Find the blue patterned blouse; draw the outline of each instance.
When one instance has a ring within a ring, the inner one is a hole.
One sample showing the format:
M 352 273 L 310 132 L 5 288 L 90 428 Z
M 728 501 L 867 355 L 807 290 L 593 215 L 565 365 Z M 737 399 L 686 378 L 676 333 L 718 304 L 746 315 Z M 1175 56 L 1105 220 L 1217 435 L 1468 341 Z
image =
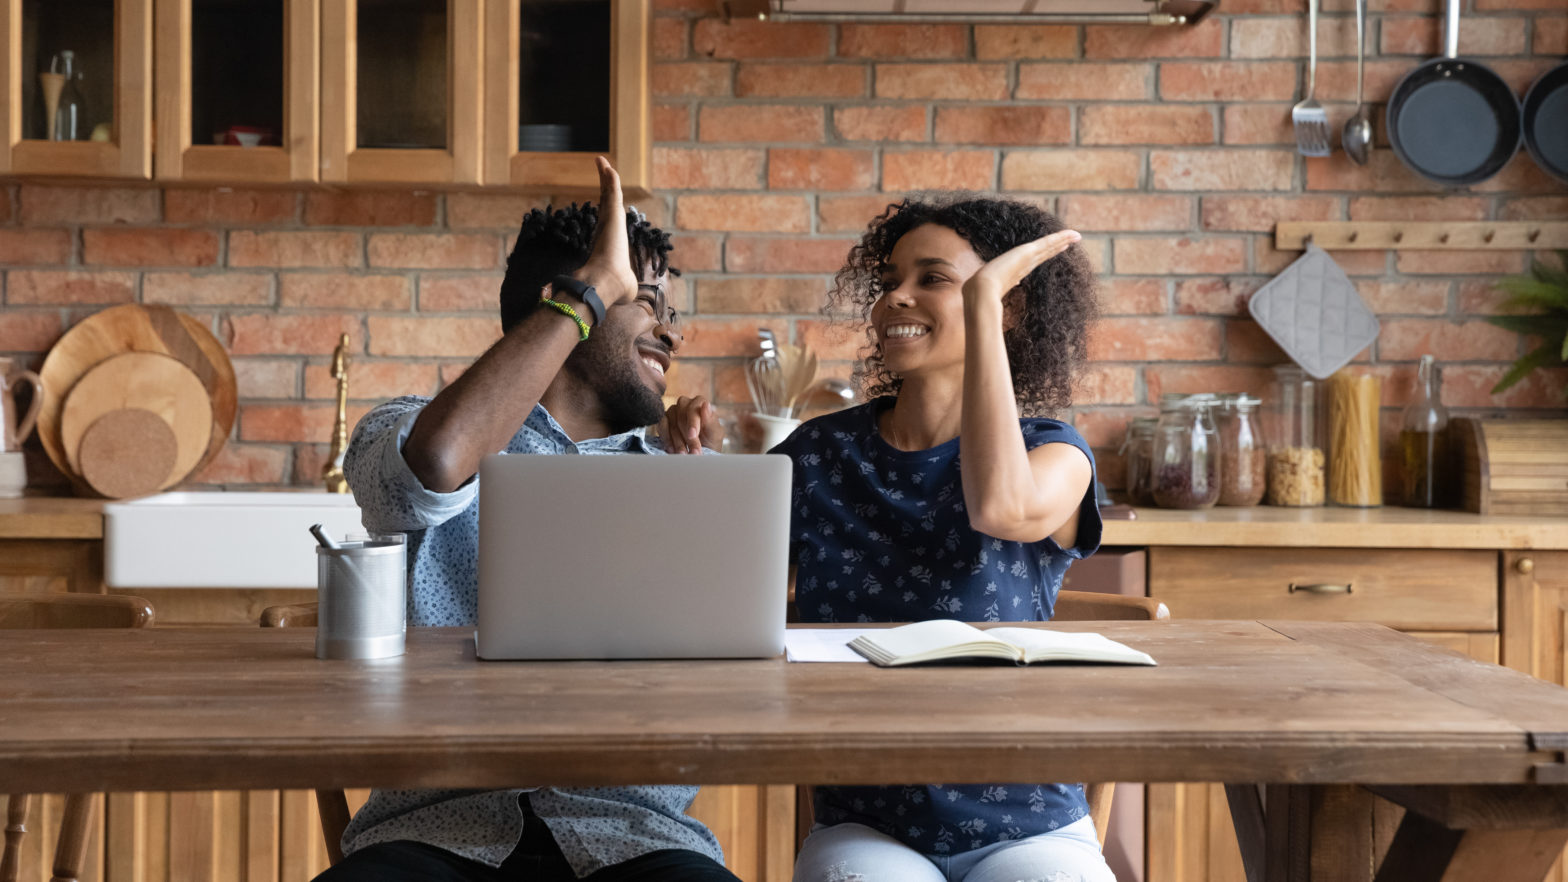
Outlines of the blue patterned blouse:
M 969 621 L 1048 621 L 1067 566 L 1098 548 L 1102 526 L 1091 485 L 1081 502 L 1076 545 L 1063 549 L 1051 538 L 1028 544 L 991 538 L 970 528 L 961 485 L 958 438 L 928 450 L 906 452 L 894 448 L 880 436 L 876 419 L 895 399 L 886 397 L 805 423 L 771 452 L 788 454 L 795 463 L 790 548 L 796 566 L 796 608 L 801 622 L 886 622 L 951 618 Z M 816 788 L 816 820 L 826 824 L 855 822 L 879 829 L 925 854 L 952 855 L 1057 829 L 1088 815 L 1081 786 L 1058 784 L 927 785 Z M 1070 425 L 1051 419 L 1022 419 L 1019 424 L 1028 449 L 1049 443 L 1070 443 L 1094 461 L 1087 443 Z

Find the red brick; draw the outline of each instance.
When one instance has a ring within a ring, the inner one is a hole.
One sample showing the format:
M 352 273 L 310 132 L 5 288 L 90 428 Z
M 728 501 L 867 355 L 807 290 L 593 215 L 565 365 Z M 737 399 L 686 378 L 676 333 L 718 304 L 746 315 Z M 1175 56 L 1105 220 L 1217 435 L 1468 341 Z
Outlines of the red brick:
M 1534 35 L 1532 50 L 1535 55 L 1559 55 L 1568 54 L 1568 18 L 1537 17 L 1534 22 Z M 1558 0 L 1534 0 L 1549 9 L 1551 4 L 1555 4 Z
M 1134 274 L 1227 274 L 1245 272 L 1247 251 L 1245 240 L 1234 238 L 1210 238 L 1126 237 L 1115 240 L 1115 259 L 1118 272 Z
M 369 331 L 369 354 L 381 356 L 477 357 L 498 340 L 501 334 L 500 324 L 495 318 L 412 318 L 371 316 L 367 320 Z
M 686 329 L 685 342 L 680 351 L 681 358 L 696 358 L 730 356 L 754 357 L 758 354 L 757 319 L 754 315 L 742 318 L 724 319 L 703 318 L 699 320 L 694 319 Z M 784 329 L 779 325 L 775 325 L 776 332 Z
M 1327 190 L 1361 193 L 1375 192 L 1383 194 L 1402 192 L 1430 193 L 1434 189 L 1432 185 L 1404 167 L 1392 151 L 1379 149 L 1372 153 L 1366 166 L 1359 166 L 1346 159 L 1339 153 L 1328 159 L 1309 159 L 1305 161 L 1306 177 L 1306 191 Z
M 1195 198 L 1186 196 L 1140 195 L 1066 195 L 1061 198 L 1059 215 L 1071 228 L 1083 231 L 1184 231 L 1192 228 Z
M 1346 108 L 1331 108 L 1331 123 L 1342 125 L 1339 119 L 1349 119 L 1356 97 L 1356 68 L 1354 60 L 1344 61 L 1320 63 L 1315 97 L 1324 102 L 1346 102 Z M 1374 59 L 1367 62 L 1365 69 L 1364 100 L 1370 104 L 1382 104 L 1387 102 L 1397 84 L 1412 69 L 1413 63 L 1405 59 L 1382 61 Z M 1384 118 L 1374 110 L 1375 128 L 1381 128 Z
M 483 312 L 499 315 L 499 292 L 502 280 L 500 275 L 435 276 L 426 274 L 419 277 L 418 309 L 422 312 Z
M 897 202 L 897 198 L 889 193 L 862 196 L 820 197 L 818 201 L 818 227 L 821 232 L 844 232 L 861 233 L 865 231 L 872 219 L 884 213 L 890 205 Z
M 451 193 L 446 196 L 447 226 L 453 229 L 502 229 L 515 232 L 520 226 L 524 216 L 531 210 L 547 207 L 550 203 L 548 198 L 535 195 L 500 193 Z
M 1376 196 L 1351 198 L 1349 205 L 1350 220 L 1381 221 L 1468 221 L 1484 220 L 1489 216 L 1491 199 L 1456 196 L 1424 196 L 1394 197 Z
M 435 395 L 438 382 L 438 366 L 432 363 L 414 363 L 358 359 L 351 362 L 349 394 L 353 400 L 383 400 L 404 395 Z M 330 399 L 336 396 L 337 381 L 331 374 L 331 365 L 327 363 L 306 365 L 305 370 L 305 399 Z
M 363 262 L 363 246 L 360 234 L 345 232 L 268 232 L 234 231 L 229 234 L 228 265 L 234 267 L 321 267 L 328 268 L 361 266 Z
M 501 256 L 497 237 L 481 234 L 387 234 L 370 234 L 368 244 L 369 263 L 376 267 L 407 267 L 427 269 L 494 269 L 500 266 Z
M 712 379 L 712 367 L 710 363 L 681 358 L 677 356 L 666 373 L 665 377 L 667 386 L 664 398 L 668 401 L 673 401 L 683 396 L 692 397 L 704 397 L 713 402 Z M 721 423 L 726 419 L 721 413 L 720 417 Z
M 157 223 L 160 212 L 159 190 L 99 187 L 54 186 L 24 184 L 19 191 L 20 222 L 27 226 L 58 224 L 84 225 L 121 223 L 138 224 Z
M 1223 109 L 1223 143 L 1227 145 L 1294 145 L 1294 132 L 1288 105 L 1272 104 L 1228 104 Z
M 735 92 L 738 97 L 809 97 L 846 98 L 863 97 L 867 92 L 868 72 L 865 66 L 858 64 L 760 64 L 744 63 L 739 66 L 736 76 Z
M 287 273 L 280 276 L 280 306 L 354 310 L 407 310 L 413 302 L 410 281 L 405 276 L 297 273 Z
M 1216 16 L 1189 27 L 1152 27 L 1141 25 L 1117 25 L 1089 26 L 1085 28 L 1084 57 L 1092 59 L 1115 58 L 1172 58 L 1219 57 L 1224 54 L 1224 26 L 1221 18 Z
M 1148 415 L 1141 411 L 1136 411 L 1125 408 L 1118 408 L 1113 410 L 1101 410 L 1097 409 L 1080 411 L 1074 414 L 1073 421 L 1074 426 L 1090 445 L 1096 449 L 1096 457 L 1104 469 L 1104 463 L 1099 448 L 1117 449 L 1124 438 L 1127 422 L 1135 416 Z
M 652 133 L 654 142 L 687 141 L 692 139 L 692 108 L 682 105 L 657 104 L 652 108 Z
M 1401 274 L 1454 276 L 1459 275 L 1499 275 L 1523 272 L 1527 263 L 1525 254 L 1512 251 L 1434 251 L 1400 250 L 1395 252 L 1397 269 Z
M 0 311 L 0 351 L 13 352 L 42 352 L 50 348 L 62 333 L 61 319 L 58 310 L 52 309 L 45 311 L 19 311 L 13 308 Z
M 708 105 L 701 109 L 698 122 L 699 140 L 706 142 L 815 142 L 823 140 L 824 126 L 824 110 L 820 107 L 810 106 L 762 105 Z
M 1072 140 L 1072 116 L 1069 108 L 1058 106 L 966 106 L 937 108 L 935 124 L 935 140 L 940 143 L 998 145 L 1028 145 L 1067 144 Z
M 1250 101 L 1289 100 L 1295 95 L 1297 86 L 1297 67 L 1292 62 L 1171 62 L 1160 66 L 1158 93 L 1160 98 L 1167 101 Z
M 829 50 L 830 28 L 825 25 L 813 23 L 783 23 L 736 18 L 727 22 L 714 18 L 697 21 L 693 39 L 695 54 L 702 56 L 737 59 L 826 57 Z
M 1559 220 L 1568 219 L 1568 196 L 1544 196 L 1540 197 L 1520 197 L 1507 199 L 1502 202 L 1498 212 L 1498 218 L 1502 220 Z
M 711 13 L 714 7 L 709 0 L 653 0 L 653 7 L 658 14 Z
M 1096 364 L 1087 366 L 1074 380 L 1073 403 L 1077 405 L 1100 404 L 1136 404 L 1136 389 L 1137 371 L 1134 367 Z
M 1206 107 L 1171 105 L 1108 105 L 1083 107 L 1079 122 L 1079 143 L 1085 145 L 1113 145 L 1136 144 L 1182 145 L 1211 144 L 1216 142 L 1216 128 L 1212 110 Z
M 1373 312 L 1382 315 L 1405 314 L 1441 315 L 1448 313 L 1448 281 L 1434 282 L 1416 281 L 1361 281 L 1357 283 L 1358 292 Z
M 1256 364 L 1273 365 L 1288 362 L 1289 358 L 1255 321 L 1250 318 L 1226 321 L 1224 331 L 1225 361 L 1234 364 Z
M 1154 65 L 1140 63 L 1105 63 L 1072 62 L 1068 63 L 1023 63 L 1019 65 L 1016 98 L 1022 100 L 1082 100 L 1087 101 L 1144 100 L 1153 96 Z
M 705 314 L 785 314 L 816 313 L 825 303 L 826 281 L 819 279 L 801 278 L 724 276 L 716 278 L 706 278 L 699 281 L 697 294 L 700 311 Z
M 1251 296 L 1262 284 L 1262 280 L 1234 278 L 1200 278 L 1179 281 L 1176 285 L 1176 313 L 1184 315 L 1214 315 L 1235 316 L 1247 314 L 1247 304 Z
M 846 23 L 840 27 L 836 54 L 845 58 L 964 58 L 968 51 L 966 27 L 953 24 L 860 24 Z
M 61 229 L 0 229 L 0 264 L 11 265 L 55 265 L 68 263 L 72 248 L 72 236 L 69 231 Z
M 143 274 L 142 301 L 149 303 L 213 306 L 222 305 L 266 305 L 272 303 L 272 276 L 268 274 L 221 271 L 208 273 L 152 272 Z
M 303 315 L 249 314 L 231 316 L 227 319 L 225 335 L 229 340 L 229 352 L 234 355 L 275 355 L 298 354 L 320 356 L 334 352 L 341 334 L 348 333 L 352 341 L 364 339 L 359 318 L 352 315 Z
M 976 57 L 981 60 L 1010 59 L 1060 59 L 1078 57 L 1078 28 L 1074 26 L 1056 25 L 1015 26 L 991 25 L 975 25 L 974 30 Z
M 218 262 L 219 236 L 213 231 L 159 228 L 137 229 L 105 228 L 83 230 L 83 263 L 93 265 L 128 266 L 212 266 Z
M 1003 100 L 1008 98 L 1007 69 L 1006 64 L 949 64 L 877 64 L 875 68 L 875 96 L 884 99 L 910 99 Z
M 756 189 L 761 186 L 765 154 L 758 149 L 691 148 L 655 147 L 652 154 L 653 174 L 653 186 L 661 190 L 700 189 Z
M 688 195 L 679 197 L 677 203 L 677 228 L 684 230 L 774 232 L 807 233 L 810 225 L 810 206 L 807 200 L 799 196 L 777 195 Z
M 1519 336 L 1480 320 L 1455 322 L 1441 319 L 1384 319 L 1381 323 L 1377 346 L 1379 358 L 1389 360 L 1418 360 L 1422 354 L 1433 354 L 1448 362 L 1471 361 L 1511 361 L 1520 354 Z
M 1270 394 L 1274 371 L 1267 367 L 1257 366 L 1238 366 L 1148 365 L 1144 372 L 1149 404 L 1158 403 L 1162 394 L 1233 393 L 1246 393 L 1265 398 Z
M 1131 151 L 1094 149 L 1082 150 L 1009 151 L 1003 159 L 1001 174 L 1002 189 L 1009 191 L 1126 190 L 1138 189 L 1143 163 L 1141 154 Z
M 1493 17 L 1469 15 L 1463 18 L 1459 34 L 1459 55 L 1471 57 L 1523 55 L 1526 51 L 1526 19 L 1521 17 Z M 1429 56 L 1442 54 L 1442 21 L 1435 17 L 1394 17 L 1384 19 L 1380 29 L 1379 54 Z
M 1509 193 L 1544 194 L 1550 192 L 1562 192 L 1563 185 L 1547 175 L 1524 150 L 1520 150 L 1516 156 L 1493 177 L 1476 185 L 1473 189 L 1478 192 L 1491 193 Z
M 249 443 L 227 443 L 204 468 L 187 480 L 186 484 L 207 485 L 274 485 L 286 483 L 288 449 Z
M 436 222 L 437 197 L 433 193 L 417 191 L 313 191 L 306 194 L 304 216 L 306 224 L 328 226 L 431 226 Z
M 1176 361 L 1214 360 L 1220 357 L 1221 329 L 1219 323 L 1207 319 L 1168 317 L 1099 318 L 1091 327 L 1087 356 L 1093 361 L 1116 361 L 1127 362 L 1169 360 Z
M 274 404 L 241 406 L 239 415 L 238 438 L 242 441 L 277 442 L 308 442 L 331 437 L 337 410 L 333 403 L 317 404 Z M 350 405 L 349 410 L 349 422 L 352 426 L 370 409 L 370 405 Z
M 654 19 L 652 39 L 653 57 L 660 60 L 682 59 L 688 55 L 688 39 L 689 25 L 686 19 L 661 17 Z
M 838 320 L 797 320 L 795 342 L 807 344 L 825 361 L 862 361 L 871 351 L 864 325 L 857 322 Z
M 996 179 L 996 156 L 990 151 L 934 151 L 883 152 L 882 189 L 888 191 L 927 190 L 932 189 L 987 190 L 994 188 Z
M 672 235 L 673 250 L 670 258 L 673 265 L 685 272 L 718 271 L 722 265 L 722 239 L 717 236 L 689 235 Z
M 12 306 L 22 304 L 114 304 L 132 302 L 135 298 L 137 275 L 131 272 L 109 272 L 66 270 L 53 271 L 37 270 L 12 270 L 7 273 L 7 305 Z
M 847 141 L 892 141 L 915 142 L 928 140 L 927 110 L 924 106 L 910 105 L 840 107 L 833 110 L 833 125 L 840 138 Z
M 0 188 L 0 222 L 8 222 L 12 219 L 13 211 L 13 201 L 10 187 Z
M 298 397 L 299 387 L 299 365 L 296 359 L 235 358 L 231 360 L 236 378 L 238 397 L 243 400 L 264 399 L 293 399 Z
M 1164 314 L 1167 310 L 1167 281 L 1162 278 L 1134 278 L 1122 277 L 1102 280 L 1100 288 L 1100 309 L 1103 315 L 1151 315 Z
M 725 270 L 734 273 L 836 273 L 842 266 L 855 241 L 846 239 L 817 239 L 731 236 L 725 247 Z
M 817 191 L 863 190 L 871 188 L 875 183 L 873 151 L 867 150 L 843 149 L 799 149 L 781 148 L 768 150 L 768 187 L 775 190 L 792 189 L 807 189 Z
M 1228 150 L 1221 154 L 1205 151 L 1152 151 L 1150 157 L 1153 188 L 1159 190 L 1274 190 L 1279 191 L 1292 189 L 1294 183 L 1295 155 L 1285 151 L 1245 150 Z M 1223 161 L 1217 161 L 1218 155 L 1223 155 Z
M 170 188 L 164 193 L 164 215 L 167 222 L 173 224 L 240 225 L 248 226 L 291 223 L 297 218 L 299 194 L 291 191 L 223 188 L 209 189 L 184 189 Z
M 1544 408 L 1559 412 L 1563 405 L 1563 390 L 1568 387 L 1568 369 L 1536 369 L 1516 385 L 1502 393 L 1495 395 L 1490 391 L 1508 370 L 1508 365 L 1449 365 L 1443 369 L 1442 399 L 1447 406 L 1462 408 Z M 1539 416 L 1555 416 L 1555 412 Z
M 1459 301 L 1458 314 L 1463 315 L 1491 315 L 1518 314 L 1531 311 L 1527 309 L 1503 305 L 1512 296 L 1497 287 L 1495 278 L 1480 280 L 1473 279 L 1459 282 Z M 1446 291 L 1446 283 L 1428 283 L 1429 284 L 1442 284 Z
M 1340 200 L 1335 197 L 1297 196 L 1205 196 L 1202 201 L 1202 228 L 1208 230 L 1271 233 L 1279 221 L 1328 221 L 1341 219 Z
M 712 97 L 729 95 L 731 91 L 732 66 L 727 63 L 704 62 L 657 63 L 651 66 L 651 93 L 657 97 Z

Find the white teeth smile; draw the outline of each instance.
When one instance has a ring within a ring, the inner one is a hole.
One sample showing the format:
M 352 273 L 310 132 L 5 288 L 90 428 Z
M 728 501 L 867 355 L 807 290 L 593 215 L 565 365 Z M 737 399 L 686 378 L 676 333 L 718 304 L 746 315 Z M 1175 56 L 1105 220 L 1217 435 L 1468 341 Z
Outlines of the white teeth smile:
M 659 375 L 662 376 L 665 374 L 665 368 L 660 362 L 650 357 L 644 356 L 641 360 Z
M 908 324 L 900 324 L 885 328 L 883 334 L 884 338 L 910 338 L 923 336 L 929 333 L 929 328 L 920 325 Z

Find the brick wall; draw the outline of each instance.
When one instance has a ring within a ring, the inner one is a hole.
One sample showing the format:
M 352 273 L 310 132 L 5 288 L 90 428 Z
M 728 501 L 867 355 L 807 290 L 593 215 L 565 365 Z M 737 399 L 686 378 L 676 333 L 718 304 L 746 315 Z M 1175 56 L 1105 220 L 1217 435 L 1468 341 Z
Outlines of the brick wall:
M 1244 314 L 1247 296 L 1298 255 L 1272 249 L 1272 226 L 1280 219 L 1443 220 L 1568 219 L 1568 193 L 1522 153 L 1495 178 L 1470 191 L 1445 194 L 1404 169 L 1383 142 L 1364 170 L 1342 156 L 1307 161 L 1294 153 L 1289 117 L 1305 77 L 1305 0 L 1224 0 L 1223 11 L 1195 28 L 727 23 L 711 16 L 711 0 L 655 0 L 653 99 L 655 197 L 642 206 L 677 235 L 678 297 L 695 325 L 675 390 L 712 395 L 733 415 L 747 410 L 742 367 L 762 323 L 816 346 L 830 372 L 847 376 L 857 341 L 817 315 L 826 282 L 867 220 L 902 191 L 927 188 L 998 190 L 1046 204 L 1079 230 L 1103 280 L 1103 313 L 1071 418 L 1102 453 L 1103 476 L 1120 486 L 1117 446 L 1124 423 L 1168 391 L 1262 391 L 1281 354 Z M 233 440 L 198 482 L 231 487 L 315 482 L 330 433 L 334 391 L 327 364 L 340 331 L 354 339 L 351 418 L 394 393 L 434 393 L 497 337 L 495 293 L 511 230 L 536 197 L 424 192 L 311 192 L 42 186 L 22 183 L 1 191 L 0 262 L 6 266 L 0 349 L 36 364 L 65 327 L 94 310 L 124 302 L 170 303 L 210 321 L 234 355 L 242 402 Z M 1433 351 L 1445 365 L 1445 400 L 1456 410 L 1561 413 L 1566 372 L 1537 376 L 1495 399 L 1488 390 L 1526 343 L 1482 321 L 1496 307 L 1495 278 L 1526 267 L 1526 253 L 1341 252 L 1335 255 L 1383 321 L 1381 340 L 1364 356 L 1384 378 L 1389 419 L 1405 400 L 1418 356 Z M 1467 0 L 1460 51 L 1486 59 L 1519 93 L 1568 52 L 1568 11 L 1563 0 Z M 1403 73 L 1440 49 L 1440 0 L 1371 0 L 1369 99 L 1381 105 Z M 1337 132 L 1355 97 L 1352 0 L 1325 0 L 1318 88 Z

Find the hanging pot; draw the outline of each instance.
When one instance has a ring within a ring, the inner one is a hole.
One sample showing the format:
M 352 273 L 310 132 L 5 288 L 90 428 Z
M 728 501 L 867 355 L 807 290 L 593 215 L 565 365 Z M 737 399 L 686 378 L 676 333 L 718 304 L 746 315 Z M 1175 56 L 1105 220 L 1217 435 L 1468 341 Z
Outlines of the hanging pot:
M 1539 167 L 1563 183 L 1568 184 L 1568 60 L 1540 75 L 1527 94 L 1522 105 L 1523 123 L 1523 137 L 1526 148 Z

